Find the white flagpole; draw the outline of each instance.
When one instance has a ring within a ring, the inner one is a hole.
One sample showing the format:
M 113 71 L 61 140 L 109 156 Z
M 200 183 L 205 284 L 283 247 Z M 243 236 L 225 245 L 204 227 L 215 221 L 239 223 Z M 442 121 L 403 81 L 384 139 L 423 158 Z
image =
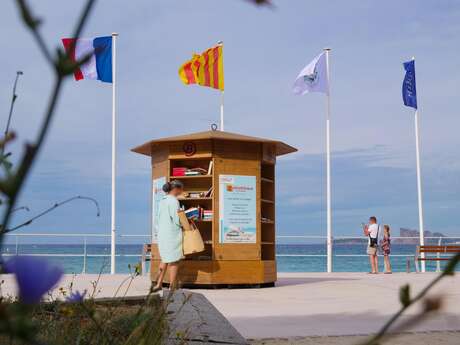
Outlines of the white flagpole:
M 223 131 L 224 131 L 224 90 L 221 90 L 221 96 L 220 113 L 220 130 Z M 223 41 L 219 41 L 218 40 L 217 45 L 223 46 Z
M 223 131 L 224 131 L 224 92 L 222 89 L 221 93 L 221 97 L 220 114 L 220 130 Z
M 424 244 L 424 232 L 423 209 L 422 193 L 421 176 L 420 151 L 419 121 L 418 110 L 416 110 L 414 120 L 415 118 L 415 128 L 416 150 L 416 160 L 417 180 L 418 200 L 419 222 L 419 229 L 420 245 L 423 246 Z M 425 272 L 426 269 L 424 260 L 422 260 L 421 263 L 421 271 Z M 425 258 L 425 252 L 421 252 L 421 258 L 423 259 Z
M 329 58 L 330 48 L 324 48 L 326 56 L 326 65 L 327 79 L 328 87 L 326 96 L 327 100 L 326 125 L 326 155 L 327 167 L 326 171 L 327 177 L 327 186 L 326 190 L 327 204 L 327 272 L 330 273 L 332 272 L 333 259 L 332 254 L 333 256 L 332 245 L 333 247 L 332 228 L 332 222 L 331 199 L 331 154 L 330 125 L 330 79 L 329 62 Z
M 116 250 L 115 242 L 116 238 L 116 41 L 118 34 L 116 33 L 112 33 L 112 165 L 111 188 L 111 274 L 115 274 L 116 268 L 115 256 Z
M 421 246 L 424 245 L 424 227 L 423 206 L 422 189 L 421 174 L 420 151 L 420 146 L 419 123 L 419 113 L 417 108 L 414 115 L 415 134 L 416 146 L 416 164 L 417 182 L 418 202 L 419 224 L 419 243 Z M 426 270 L 425 260 L 421 260 L 421 271 L 425 272 Z M 424 259 L 425 257 L 425 252 L 421 252 L 421 258 Z M 415 60 L 415 57 L 412 57 L 412 60 Z

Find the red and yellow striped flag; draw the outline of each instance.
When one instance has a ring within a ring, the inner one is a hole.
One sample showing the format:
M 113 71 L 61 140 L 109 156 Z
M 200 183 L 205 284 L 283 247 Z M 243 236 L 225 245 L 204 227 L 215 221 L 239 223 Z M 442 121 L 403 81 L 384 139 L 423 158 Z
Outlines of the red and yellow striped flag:
M 179 75 L 183 83 L 187 85 L 194 84 L 210 87 L 224 91 L 223 53 L 223 44 L 219 44 L 208 49 L 200 55 L 196 54 L 195 53 L 192 59 L 183 64 L 179 69 Z

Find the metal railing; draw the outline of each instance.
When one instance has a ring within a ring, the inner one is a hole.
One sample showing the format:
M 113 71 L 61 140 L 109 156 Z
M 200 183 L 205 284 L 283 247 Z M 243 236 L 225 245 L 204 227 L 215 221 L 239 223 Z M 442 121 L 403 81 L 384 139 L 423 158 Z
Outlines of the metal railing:
M 87 269 L 88 258 L 106 257 L 110 257 L 110 253 L 102 254 L 88 253 L 88 239 L 101 239 L 105 238 L 110 239 L 111 234 L 83 233 L 15 233 L 5 235 L 8 237 L 14 237 L 14 243 L 15 249 L 14 253 L 8 252 L 1 253 L 4 256 L 15 256 L 20 255 L 50 257 L 78 257 L 83 258 L 83 266 L 82 273 L 86 273 Z M 82 239 L 83 250 L 79 253 L 19 253 L 19 238 L 26 238 L 24 237 L 39 238 L 49 237 L 58 238 L 78 238 Z M 320 235 L 279 235 L 275 237 L 280 240 L 285 239 L 324 240 L 321 244 L 325 242 L 328 237 Z M 327 253 L 323 254 L 297 254 L 276 254 L 276 257 L 328 257 Z M 120 234 L 116 236 L 120 239 L 137 238 L 151 239 L 151 235 L 137 234 Z M 335 236 L 332 240 L 359 240 L 365 243 L 368 238 L 361 236 Z M 438 245 L 441 245 L 443 240 L 452 240 L 456 239 L 460 240 L 460 236 L 456 237 L 449 236 L 443 237 L 435 237 L 431 236 L 424 239 L 429 240 L 437 240 Z M 333 250 L 332 257 L 366 257 L 368 254 L 336 254 Z M 141 258 L 142 253 L 137 254 L 116 254 L 115 257 L 136 257 Z M 418 241 L 420 237 L 404 237 L 392 236 L 392 240 L 400 239 L 407 240 L 414 240 Z M 415 256 L 415 254 L 392 254 L 391 257 L 409 257 L 413 259 Z M 436 271 L 440 271 L 440 261 L 437 261 Z M 437 257 L 438 259 L 446 254 L 438 252 Z
M 14 237 L 15 252 L 13 253 L 5 252 L 1 255 L 6 257 L 11 256 L 20 256 L 53 257 L 73 257 L 77 258 L 79 257 L 83 258 L 83 266 L 82 273 L 86 273 L 88 258 L 95 257 L 111 257 L 110 253 L 106 254 L 89 254 L 87 250 L 88 244 L 88 238 L 111 238 L 111 235 L 107 234 L 84 233 L 80 234 L 76 233 L 19 233 L 15 234 L 6 234 L 5 237 Z M 37 238 L 50 237 L 75 238 L 82 238 L 83 253 L 19 253 L 19 237 L 39 237 Z M 117 238 L 143 238 L 150 239 L 151 235 L 135 234 L 118 234 Z M 115 257 L 141 257 L 141 253 L 139 254 L 116 254 Z
M 321 239 L 325 241 L 327 240 L 327 236 L 293 235 L 279 235 L 275 237 L 278 239 Z M 460 236 L 426 236 L 424 240 L 438 240 L 437 246 L 441 246 L 443 240 L 457 239 L 460 240 Z M 276 254 L 277 257 L 328 257 L 328 254 Z M 363 245 L 367 241 L 367 237 L 363 236 L 334 236 L 332 241 L 345 239 L 352 240 L 359 240 L 363 242 Z M 367 257 L 369 254 L 334 254 L 334 249 L 333 252 L 332 257 Z M 392 236 L 391 239 L 414 240 L 418 241 L 421 239 L 417 236 L 408 237 L 396 236 Z M 391 254 L 392 257 L 406 257 L 408 262 L 409 258 L 415 259 L 416 253 L 408 255 L 409 254 Z M 438 260 L 436 263 L 436 272 L 441 272 L 441 262 Z M 437 252 L 436 256 L 438 259 L 444 256 L 448 256 L 450 255 L 441 252 Z M 410 266 L 409 262 L 406 263 L 407 271 L 409 271 Z

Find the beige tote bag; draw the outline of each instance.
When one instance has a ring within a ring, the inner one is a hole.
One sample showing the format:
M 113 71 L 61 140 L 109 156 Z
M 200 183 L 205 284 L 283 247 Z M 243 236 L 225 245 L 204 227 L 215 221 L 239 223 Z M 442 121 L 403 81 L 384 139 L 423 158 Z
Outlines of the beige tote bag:
M 190 222 L 185 215 L 184 211 L 179 211 L 179 217 L 183 230 L 183 251 L 184 255 L 188 255 L 202 252 L 205 250 L 203 241 L 200 233 L 198 229 L 193 221 Z

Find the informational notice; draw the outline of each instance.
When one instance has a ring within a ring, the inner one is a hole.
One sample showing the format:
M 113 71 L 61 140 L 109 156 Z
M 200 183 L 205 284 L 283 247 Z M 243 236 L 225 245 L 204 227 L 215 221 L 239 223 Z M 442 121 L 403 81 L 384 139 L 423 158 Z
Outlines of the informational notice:
M 220 243 L 256 243 L 256 176 L 226 175 L 219 175 L 219 233 Z
M 166 181 L 166 177 L 160 177 L 156 179 L 153 179 L 152 194 L 152 242 L 155 243 L 157 242 L 158 226 L 158 220 L 159 204 L 165 194 L 162 188 Z

